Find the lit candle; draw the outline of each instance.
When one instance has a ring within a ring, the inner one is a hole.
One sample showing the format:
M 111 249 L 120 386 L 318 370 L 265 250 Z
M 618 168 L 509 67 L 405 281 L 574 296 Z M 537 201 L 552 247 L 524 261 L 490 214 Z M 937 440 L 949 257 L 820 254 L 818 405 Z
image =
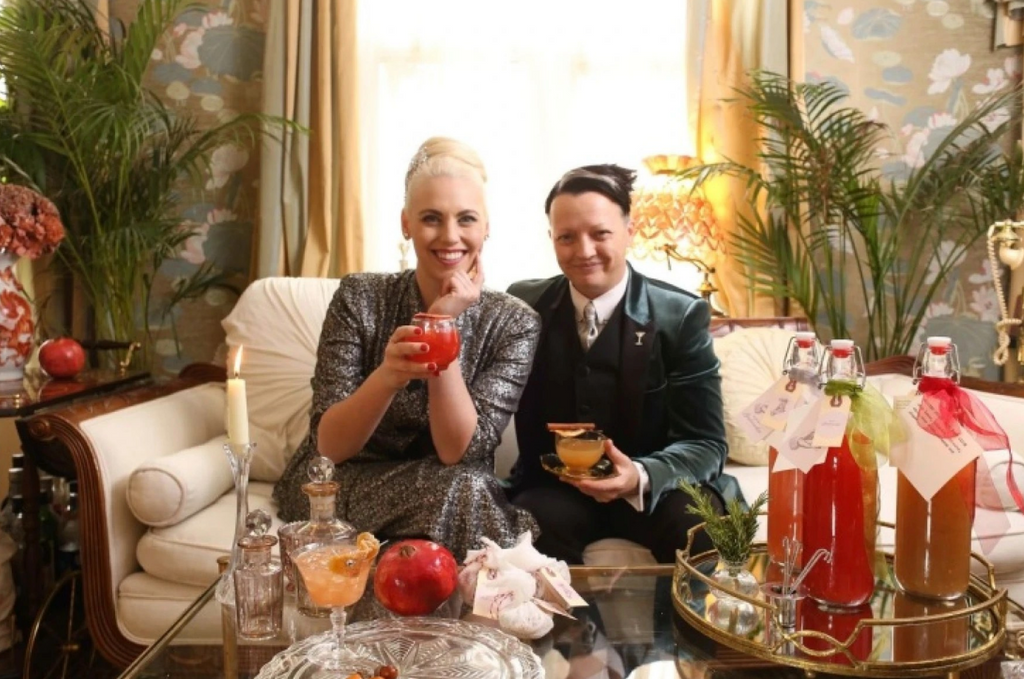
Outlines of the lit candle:
M 239 377 L 242 353 L 242 347 L 240 346 L 235 358 L 233 376 L 227 380 L 227 435 L 229 443 L 238 444 L 249 443 L 249 428 L 245 387 L 245 381 Z

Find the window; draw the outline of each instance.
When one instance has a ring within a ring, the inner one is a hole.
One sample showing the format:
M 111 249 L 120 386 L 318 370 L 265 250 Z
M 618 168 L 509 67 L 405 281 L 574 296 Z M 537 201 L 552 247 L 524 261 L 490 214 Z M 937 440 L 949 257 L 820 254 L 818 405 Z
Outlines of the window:
M 359 22 L 367 269 L 394 270 L 398 269 L 403 180 L 411 155 L 423 140 L 434 135 L 452 136 L 473 145 L 487 166 L 491 236 L 484 253 L 488 287 L 502 289 L 517 279 L 553 276 L 558 270 L 548 235 L 543 203 L 548 191 L 564 171 L 583 164 L 607 162 L 638 168 L 643 157 L 657 153 L 693 153 L 686 108 L 686 1 L 648 0 L 637 3 L 599 3 L 581 0 L 528 0 L 500 5 L 476 0 L 377 0 L 361 3 Z

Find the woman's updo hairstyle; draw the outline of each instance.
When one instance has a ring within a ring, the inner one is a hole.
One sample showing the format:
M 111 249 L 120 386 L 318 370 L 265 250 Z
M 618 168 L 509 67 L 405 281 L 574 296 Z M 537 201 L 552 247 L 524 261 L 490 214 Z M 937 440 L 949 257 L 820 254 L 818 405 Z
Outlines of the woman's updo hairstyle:
M 472 177 L 485 186 L 487 177 L 485 168 L 478 154 L 468 145 L 463 142 L 445 137 L 431 137 L 422 143 L 410 162 L 405 180 L 405 199 L 407 205 L 412 184 L 421 178 L 440 177 Z

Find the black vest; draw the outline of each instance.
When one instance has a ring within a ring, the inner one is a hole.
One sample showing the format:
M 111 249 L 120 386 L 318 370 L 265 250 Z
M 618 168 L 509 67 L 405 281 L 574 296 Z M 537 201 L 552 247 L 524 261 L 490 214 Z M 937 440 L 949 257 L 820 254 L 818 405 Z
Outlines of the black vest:
M 549 415 L 549 422 L 591 422 L 613 439 L 619 434 L 621 427 L 618 404 L 623 305 L 619 304 L 588 351 L 584 351 L 579 338 L 578 326 L 571 296 L 567 294 L 553 316 L 551 332 L 545 333 L 547 346 L 539 354 L 546 357 L 543 373 L 545 381 L 541 388 L 544 400 L 543 412 Z

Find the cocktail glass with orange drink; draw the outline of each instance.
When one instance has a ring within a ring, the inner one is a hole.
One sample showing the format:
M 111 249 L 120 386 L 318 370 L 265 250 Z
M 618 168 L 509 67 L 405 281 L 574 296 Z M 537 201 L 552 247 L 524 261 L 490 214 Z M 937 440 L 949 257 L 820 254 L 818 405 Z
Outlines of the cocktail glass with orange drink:
M 585 475 L 600 461 L 604 453 L 607 437 L 592 424 L 586 423 L 576 423 L 563 425 L 549 424 L 549 429 L 555 434 L 555 450 L 557 455 L 566 468 L 567 474 L 580 476 Z
M 323 640 L 310 648 L 308 655 L 310 662 L 332 671 L 351 670 L 356 659 L 345 646 L 346 607 L 356 603 L 364 593 L 371 567 L 379 551 L 379 543 L 374 536 L 368 533 L 361 533 L 355 537 L 335 537 L 301 546 L 290 553 L 292 563 L 302 578 L 310 598 L 315 605 L 331 608 L 332 631 L 326 634 Z

